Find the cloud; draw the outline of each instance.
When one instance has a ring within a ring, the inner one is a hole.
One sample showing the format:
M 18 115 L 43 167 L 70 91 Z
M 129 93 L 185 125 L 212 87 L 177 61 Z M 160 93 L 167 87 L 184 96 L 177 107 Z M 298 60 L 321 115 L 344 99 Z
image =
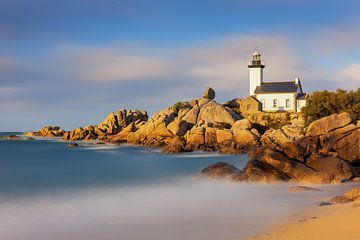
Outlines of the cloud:
M 150 57 L 125 54 L 120 51 L 113 51 L 106 49 L 100 50 L 89 51 L 85 53 L 77 53 L 68 57 L 72 59 L 72 65 L 75 68 L 69 69 L 68 73 L 73 75 L 74 78 L 82 80 L 86 80 L 98 82 L 115 82 L 120 81 L 143 80 L 154 80 L 169 75 L 174 66 L 171 62 L 156 58 Z
M 198 78 L 211 85 L 221 91 L 231 92 L 236 96 L 246 96 L 248 89 L 248 69 L 247 65 L 253 51 L 258 45 L 264 61 L 265 58 L 266 66 L 264 73 L 265 81 L 287 81 L 291 80 L 295 77 L 303 74 L 302 68 L 304 64 L 302 61 L 291 48 L 286 38 L 279 36 L 260 36 L 256 37 L 236 35 L 202 48 L 190 49 L 188 54 L 187 61 L 191 63 L 188 70 L 189 75 L 195 78 Z
M 344 54 L 344 52 L 351 51 L 352 53 L 355 51 L 359 51 L 360 49 L 359 43 L 360 37 L 359 20 L 352 19 L 345 22 L 340 22 L 334 25 L 327 27 L 319 28 L 316 34 L 305 37 L 301 40 L 307 41 L 312 49 L 318 54 L 324 56 Z
M 176 89 L 181 87 L 182 92 L 176 92 L 180 96 L 185 93 L 194 93 L 194 87 L 199 87 L 198 91 L 207 86 L 211 86 L 221 92 L 231 93 L 235 97 L 239 95 L 246 95 L 248 86 L 248 71 L 247 64 L 255 47 L 259 46 L 265 59 L 269 59 L 266 69 L 265 77 L 267 81 L 289 80 L 301 74 L 302 63 L 291 49 L 286 38 L 279 36 L 261 36 L 255 37 L 239 35 L 233 35 L 229 37 L 211 41 L 200 46 L 195 46 L 173 49 L 162 49 L 161 54 L 156 54 L 151 47 L 133 45 L 124 47 L 120 45 L 105 46 L 101 48 L 95 47 L 72 46 L 65 48 L 59 48 L 56 52 L 59 70 L 75 81 L 86 81 L 90 83 L 102 82 L 108 84 L 137 83 L 151 82 L 153 89 L 162 89 L 166 87 Z M 167 88 L 167 92 L 172 90 Z
M 345 89 L 353 90 L 359 88 L 360 84 L 360 63 L 355 63 L 357 64 L 352 64 L 348 66 L 342 71 L 340 73 L 338 79 L 339 82 L 346 83 L 346 85 L 342 85 L 342 88 L 347 88 Z
M 1 87 L 0 85 L 0 94 L 13 94 L 18 93 L 22 91 L 21 89 L 13 87 Z
M 2 108 L 15 111 L 26 108 L 35 112 L 42 112 L 46 120 L 50 122 L 59 119 L 61 115 L 67 124 L 59 124 L 69 129 L 79 126 L 79 122 L 86 124 L 90 118 L 92 123 L 100 122 L 107 113 L 120 108 L 148 110 L 151 114 L 178 101 L 182 101 L 200 97 L 204 88 L 208 86 L 215 88 L 217 102 L 223 102 L 238 97 L 245 97 L 248 93 L 248 69 L 247 64 L 255 47 L 259 47 L 266 65 L 264 72 L 264 81 L 289 81 L 298 75 L 302 80 L 305 91 L 310 91 L 320 89 L 334 89 L 339 86 L 343 86 L 343 78 L 356 78 L 356 66 L 352 67 L 348 71 L 344 71 L 337 66 L 330 72 L 322 66 L 305 57 L 294 44 L 293 40 L 286 35 L 271 35 L 267 34 L 252 36 L 236 34 L 221 38 L 209 40 L 199 45 L 178 46 L 157 48 L 152 45 L 116 43 L 90 46 L 77 44 L 58 45 L 40 55 L 26 59 L 16 59 L 16 64 L 12 61 L 3 61 L 2 66 L 7 66 L 11 63 L 16 71 L 9 71 L 5 74 L 0 74 L 0 96 L 3 101 Z M 34 126 L 38 127 L 38 118 L 28 124 L 30 130 Z M 79 108 L 86 118 L 79 116 Z M 355 86 L 357 81 L 353 80 Z

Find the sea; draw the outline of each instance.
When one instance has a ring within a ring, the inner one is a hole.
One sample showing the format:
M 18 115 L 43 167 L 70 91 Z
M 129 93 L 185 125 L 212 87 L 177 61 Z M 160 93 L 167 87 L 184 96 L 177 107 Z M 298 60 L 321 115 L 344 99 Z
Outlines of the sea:
M 222 155 L 215 153 L 196 152 L 171 155 L 162 154 L 158 149 L 124 145 L 99 144 L 95 142 L 79 142 L 79 147 L 70 148 L 67 142 L 63 142 L 56 138 L 38 138 L 34 140 L 0 141 L 0 240 L 186 240 L 215 240 L 242 239 L 262 233 L 277 223 L 296 216 L 303 209 L 314 206 L 320 201 L 325 200 L 341 191 L 341 187 L 325 185 L 316 186 L 323 191 L 303 193 L 289 193 L 288 188 L 291 184 L 272 184 L 234 183 L 205 179 L 199 176 L 201 169 L 220 161 L 230 163 L 241 169 L 248 160 L 246 155 Z M 2 136 L 22 133 L 0 133 Z

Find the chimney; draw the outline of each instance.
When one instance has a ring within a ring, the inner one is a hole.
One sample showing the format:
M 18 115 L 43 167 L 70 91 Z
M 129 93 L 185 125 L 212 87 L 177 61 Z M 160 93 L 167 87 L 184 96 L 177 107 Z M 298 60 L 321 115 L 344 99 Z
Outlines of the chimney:
M 297 77 L 295 79 L 295 84 L 299 84 L 300 83 L 300 79 L 301 78 Z

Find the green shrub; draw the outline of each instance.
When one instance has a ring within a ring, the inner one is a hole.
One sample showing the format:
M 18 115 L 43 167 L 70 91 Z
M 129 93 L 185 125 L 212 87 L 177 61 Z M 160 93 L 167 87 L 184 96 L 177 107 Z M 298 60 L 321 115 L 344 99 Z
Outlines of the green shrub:
M 174 104 L 171 108 L 177 118 L 178 114 L 178 113 L 181 107 L 181 102 L 178 102 Z
M 354 120 L 360 120 L 360 88 L 355 91 L 348 91 L 340 89 L 333 92 L 325 90 L 323 91 L 317 91 L 307 96 L 306 106 L 302 109 L 302 113 L 307 117 L 307 122 L 308 124 L 314 121 L 323 117 L 328 116 L 332 114 L 344 112 L 349 112 Z

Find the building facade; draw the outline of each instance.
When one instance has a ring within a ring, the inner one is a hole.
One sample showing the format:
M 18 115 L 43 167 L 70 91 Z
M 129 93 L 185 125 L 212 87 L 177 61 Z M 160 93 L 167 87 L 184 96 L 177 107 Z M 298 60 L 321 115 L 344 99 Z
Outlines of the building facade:
M 252 59 L 248 66 L 249 68 L 249 95 L 256 98 L 260 103 L 261 101 L 262 111 L 269 112 L 300 112 L 302 107 L 306 106 L 306 93 L 303 92 L 300 80 L 299 78 L 295 78 L 293 81 L 277 82 L 263 82 L 263 70 L 265 67 L 261 60 L 261 55 L 256 51 L 252 54 Z

